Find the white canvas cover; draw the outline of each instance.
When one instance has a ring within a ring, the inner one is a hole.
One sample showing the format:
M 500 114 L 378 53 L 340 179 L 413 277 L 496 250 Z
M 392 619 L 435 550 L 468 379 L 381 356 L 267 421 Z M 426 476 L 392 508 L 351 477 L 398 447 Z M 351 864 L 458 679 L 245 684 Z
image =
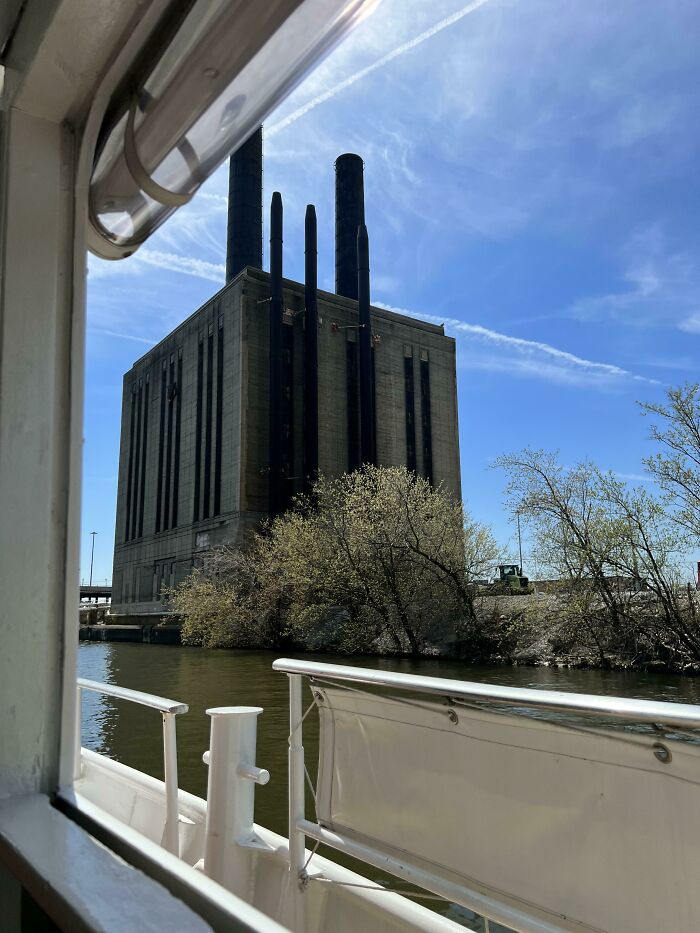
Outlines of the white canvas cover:
M 600 730 L 583 717 L 571 724 L 459 705 L 450 707 L 424 699 L 404 700 L 314 684 L 320 715 L 320 733 L 317 811 L 320 825 L 451 881 L 459 883 L 570 930 L 640 931 L 698 931 L 700 920 L 700 746 L 662 738 L 673 758 L 664 764 L 654 756 L 654 734 Z

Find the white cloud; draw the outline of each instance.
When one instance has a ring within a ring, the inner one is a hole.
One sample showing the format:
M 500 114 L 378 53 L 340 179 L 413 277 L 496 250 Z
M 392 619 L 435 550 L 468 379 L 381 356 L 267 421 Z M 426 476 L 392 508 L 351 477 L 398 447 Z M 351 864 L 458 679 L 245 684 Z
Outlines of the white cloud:
M 613 471 L 613 473 L 617 478 L 634 483 L 653 483 L 653 478 L 646 474 L 630 473 L 617 471 Z
M 216 204 L 223 209 L 227 209 L 228 203 L 228 198 L 226 195 L 205 191 L 198 191 L 195 197 L 199 200 L 209 201 Z
M 584 320 L 612 318 L 627 325 L 653 325 L 666 324 L 691 332 L 700 332 L 700 266 L 694 254 L 686 250 L 671 248 L 658 224 L 633 233 L 621 250 L 622 279 L 623 287 L 607 293 L 584 298 L 576 302 L 570 310 L 573 315 Z
M 184 256 L 158 250 L 142 248 L 133 256 L 136 260 L 159 268 L 195 276 L 215 282 L 223 287 L 225 276 L 225 265 L 210 262 L 192 257 Z
M 95 327 L 89 327 L 89 333 L 114 337 L 142 343 L 151 346 L 155 345 L 157 341 L 133 334 L 118 332 L 112 330 Z
M 700 333 L 700 311 L 696 311 L 680 322 L 678 326 L 682 330 L 691 333 Z
M 266 137 L 271 138 L 320 105 L 335 97 L 340 93 L 423 43 L 445 29 L 453 25 L 466 16 L 485 4 L 489 0 L 474 0 L 452 14 L 443 18 L 416 36 L 396 47 L 371 64 L 361 69 L 310 100 L 266 129 Z
M 89 276 L 91 281 L 105 277 L 127 277 L 133 275 L 143 275 L 145 265 L 193 276 L 217 283 L 219 286 L 223 286 L 225 278 L 225 265 L 194 257 L 157 249 L 142 247 L 125 261 L 109 262 L 90 259 Z
M 560 349 L 546 343 L 507 335 L 476 324 L 472 324 L 453 318 L 442 318 L 428 314 L 422 314 L 403 308 L 398 308 L 379 302 L 373 302 L 376 306 L 431 322 L 444 324 L 447 329 L 466 335 L 483 344 L 504 351 L 494 356 L 487 354 L 470 360 L 469 365 L 475 368 L 496 369 L 500 371 L 512 371 L 516 369 L 525 374 L 556 381 L 574 381 L 588 385 L 609 383 L 613 381 L 631 380 L 654 384 L 661 384 L 656 380 L 647 378 L 613 364 L 590 360 Z

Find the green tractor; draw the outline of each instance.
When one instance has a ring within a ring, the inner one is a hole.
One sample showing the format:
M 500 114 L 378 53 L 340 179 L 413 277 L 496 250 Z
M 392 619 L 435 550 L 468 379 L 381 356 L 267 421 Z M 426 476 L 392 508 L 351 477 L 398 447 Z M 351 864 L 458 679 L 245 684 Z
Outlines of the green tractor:
M 491 591 L 503 595 L 525 595 L 534 592 L 534 588 L 529 582 L 528 577 L 522 575 L 522 568 L 515 564 L 505 564 L 503 565 L 498 565 L 498 577 L 495 578 L 491 586 Z

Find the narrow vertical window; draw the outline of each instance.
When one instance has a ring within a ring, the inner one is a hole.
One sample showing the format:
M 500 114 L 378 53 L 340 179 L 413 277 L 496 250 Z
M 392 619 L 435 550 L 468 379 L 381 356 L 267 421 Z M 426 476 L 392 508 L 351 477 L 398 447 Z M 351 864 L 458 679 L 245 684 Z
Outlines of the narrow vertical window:
M 182 347 L 178 351 L 177 374 L 175 386 L 175 399 L 174 403 L 176 407 L 175 420 L 175 431 L 174 454 L 173 477 L 172 522 L 172 528 L 177 527 L 178 517 L 179 484 L 180 462 L 181 430 L 182 402 L 182 376 L 183 368 Z
M 149 401 L 150 389 L 150 377 L 147 373 L 145 380 L 143 411 L 142 441 L 141 450 L 141 472 L 139 488 L 138 529 L 138 537 L 143 536 L 145 493 L 146 467 L 148 436 Z
M 198 521 L 200 517 L 201 462 L 202 415 L 203 399 L 203 360 L 204 356 L 203 341 L 200 336 L 198 347 L 197 380 L 196 414 L 195 433 L 194 509 L 193 516 L 193 521 Z
M 405 422 L 406 444 L 406 465 L 408 470 L 416 472 L 416 447 L 415 412 L 414 366 L 412 348 L 407 345 L 404 349 L 404 375 L 405 397 Z
M 371 393 L 370 399 L 372 415 L 371 414 L 372 424 L 372 463 L 378 464 L 377 443 L 377 429 L 376 406 L 376 386 L 375 363 L 375 347 L 373 342 L 371 347 L 370 362 L 370 371 Z
M 359 449 L 359 413 L 358 394 L 359 390 L 358 377 L 357 344 L 349 339 L 346 343 L 346 376 L 347 410 L 348 465 L 348 471 L 352 472 L 358 469 L 360 456 Z
M 287 508 L 293 492 L 291 477 L 295 475 L 294 466 L 294 429 L 293 354 L 294 333 L 292 324 L 284 321 L 282 337 L 282 463 L 282 484 L 280 500 L 280 505 L 282 510 Z
M 140 455 L 142 423 L 142 411 L 143 389 L 142 379 L 139 383 L 137 398 L 136 432 L 134 440 L 134 446 L 135 452 L 133 478 L 132 506 L 131 529 L 131 538 L 137 537 L 137 516 L 138 492 L 140 469 Z
M 136 409 L 136 385 L 132 386 L 130 417 L 129 450 L 127 472 L 126 520 L 125 525 L 125 533 L 124 538 L 125 542 L 129 540 L 131 527 L 130 521 L 131 513 L 131 503 L 133 491 L 132 486 L 132 480 L 134 453 L 134 442 Z
M 426 351 L 421 351 L 420 371 L 421 391 L 421 410 L 423 465 L 423 475 L 431 484 L 433 479 L 433 461 L 430 386 L 429 359 Z
M 156 520 L 155 529 L 156 533 L 161 532 L 162 506 L 163 463 L 164 455 L 165 415 L 167 371 L 167 363 L 163 360 L 161 375 L 160 398 L 159 439 L 158 456 L 158 470 L 157 485 L 156 508 Z
M 163 525 L 164 531 L 170 527 L 170 495 L 172 476 L 173 426 L 174 402 L 176 389 L 175 382 L 175 371 L 174 356 L 171 354 L 169 365 L 169 375 L 167 409 L 166 463 L 165 472 L 164 509 Z
M 215 459 L 214 472 L 214 502 L 213 515 L 219 515 L 221 510 L 222 449 L 223 403 L 223 359 L 224 339 L 223 318 L 219 318 L 217 345 L 216 399 Z
M 207 367 L 206 390 L 205 435 L 205 448 L 204 481 L 202 518 L 209 518 L 210 512 L 212 432 L 213 381 L 213 325 L 210 325 L 207 341 Z

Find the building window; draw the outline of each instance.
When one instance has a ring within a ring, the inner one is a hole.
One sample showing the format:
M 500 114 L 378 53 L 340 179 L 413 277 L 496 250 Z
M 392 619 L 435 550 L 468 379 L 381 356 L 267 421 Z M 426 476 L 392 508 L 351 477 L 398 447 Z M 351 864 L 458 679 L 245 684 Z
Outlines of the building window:
M 161 373 L 160 400 L 159 435 L 158 458 L 158 471 L 156 505 L 156 518 L 155 529 L 156 533 L 161 531 L 162 507 L 163 470 L 165 439 L 165 412 L 167 385 L 167 362 L 163 361 Z
M 137 386 L 134 384 L 132 387 L 130 417 L 129 444 L 129 449 L 127 469 L 127 482 L 126 505 L 125 527 L 124 540 L 128 542 L 130 539 L 130 533 L 131 503 L 133 494 L 132 479 L 133 474 L 134 444 L 136 409 L 137 404 L 136 397 Z
M 360 453 L 359 446 L 359 394 L 357 348 L 357 343 L 353 340 L 346 340 L 346 382 L 347 404 L 347 431 L 348 447 L 347 451 L 348 471 L 353 472 L 359 468 Z
M 202 430 L 203 388 L 204 350 L 203 338 L 200 336 L 198 347 L 197 378 L 196 420 L 195 429 L 195 453 L 194 500 L 193 521 L 198 521 L 200 517 L 201 462 Z
M 143 406 L 143 420 L 141 454 L 141 469 L 139 483 L 138 525 L 137 532 L 138 538 L 143 536 L 145 496 L 146 466 L 148 439 L 148 428 L 150 393 L 150 378 L 148 373 L 145 378 L 145 382 Z
M 431 417 L 430 378 L 428 352 L 421 350 L 420 371 L 421 393 L 421 412 L 423 467 L 423 475 L 431 484 L 433 480 L 432 422 Z
M 207 340 L 207 364 L 206 389 L 205 436 L 204 477 L 203 498 L 202 517 L 206 519 L 210 517 L 211 479 L 212 436 L 213 384 L 213 326 L 210 324 Z
M 222 452 L 223 422 L 223 378 L 224 356 L 224 338 L 223 319 L 220 317 L 217 340 L 216 405 L 214 482 L 214 501 L 213 514 L 218 515 L 221 511 Z
M 175 415 L 175 427 L 173 481 L 172 510 L 172 520 L 171 527 L 177 527 L 178 521 L 179 488 L 180 468 L 181 425 L 182 411 L 182 388 L 183 366 L 183 352 L 181 347 L 178 351 L 177 368 L 177 374 L 175 386 L 175 396 L 174 403 L 176 408 Z
M 143 388 L 142 380 L 139 378 L 136 400 L 137 407 L 136 424 L 136 431 L 134 441 L 135 454 L 134 459 L 134 466 L 132 486 L 133 493 L 131 499 L 132 511 L 130 527 L 130 536 L 132 539 L 137 537 L 138 493 L 140 469 L 141 444 L 142 424 L 142 410 Z
M 415 410 L 414 362 L 411 347 L 409 347 L 404 349 L 404 378 L 405 400 L 405 423 L 406 445 L 406 465 L 408 470 L 416 472 L 416 445 Z
M 165 530 L 171 527 L 171 493 L 172 471 L 173 437 L 174 405 L 177 392 L 177 387 L 175 381 L 175 358 L 171 354 L 169 362 L 169 382 L 167 396 L 168 413 L 167 418 L 165 482 L 163 519 L 163 529 Z

